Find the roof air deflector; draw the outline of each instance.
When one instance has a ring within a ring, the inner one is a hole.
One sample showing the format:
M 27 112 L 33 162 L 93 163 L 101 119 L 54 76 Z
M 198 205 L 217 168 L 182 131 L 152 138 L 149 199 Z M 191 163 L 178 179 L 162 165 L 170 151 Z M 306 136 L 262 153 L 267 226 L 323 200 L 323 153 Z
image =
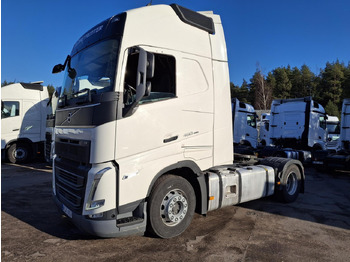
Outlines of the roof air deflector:
M 183 7 L 176 4 L 172 4 L 170 5 L 181 20 L 185 23 L 205 31 L 211 34 L 214 34 L 215 32 L 214 24 L 212 19 L 211 18 L 194 11 Z

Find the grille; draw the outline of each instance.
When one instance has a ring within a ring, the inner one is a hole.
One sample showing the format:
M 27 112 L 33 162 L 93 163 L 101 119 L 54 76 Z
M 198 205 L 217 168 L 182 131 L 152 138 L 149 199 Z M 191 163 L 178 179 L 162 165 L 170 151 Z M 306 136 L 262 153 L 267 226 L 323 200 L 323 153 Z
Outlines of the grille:
M 90 141 L 81 141 L 73 140 L 71 141 L 56 141 L 56 145 L 59 144 L 58 150 L 56 150 L 57 156 L 55 160 L 55 176 L 56 194 L 58 199 L 71 210 L 76 213 L 81 214 L 83 206 L 86 187 L 88 172 L 92 166 L 88 163 L 90 147 Z M 81 153 L 73 158 L 69 157 L 77 151 Z

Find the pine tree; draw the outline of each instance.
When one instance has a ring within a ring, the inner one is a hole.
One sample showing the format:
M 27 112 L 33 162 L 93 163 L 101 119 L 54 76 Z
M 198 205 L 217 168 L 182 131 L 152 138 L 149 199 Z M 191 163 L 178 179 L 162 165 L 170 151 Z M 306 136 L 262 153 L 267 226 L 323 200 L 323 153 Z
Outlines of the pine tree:
M 273 74 L 276 80 L 276 85 L 273 91 L 274 93 L 273 92 L 274 97 L 283 99 L 290 98 L 291 96 L 291 91 L 292 85 L 289 79 L 287 72 L 287 71 L 289 71 L 284 68 L 275 68 L 277 69 L 273 70 Z

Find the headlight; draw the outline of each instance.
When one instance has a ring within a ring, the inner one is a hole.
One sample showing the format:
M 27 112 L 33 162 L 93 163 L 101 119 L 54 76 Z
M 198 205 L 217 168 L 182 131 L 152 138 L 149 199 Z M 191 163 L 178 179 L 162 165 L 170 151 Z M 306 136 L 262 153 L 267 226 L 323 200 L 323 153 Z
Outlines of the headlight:
M 104 173 L 111 169 L 111 167 L 108 167 L 101 170 L 95 174 L 94 180 L 92 183 L 92 184 L 89 196 L 86 204 L 86 208 L 84 209 L 89 210 L 96 209 L 101 207 L 104 205 L 105 201 L 104 199 L 99 200 L 95 200 L 93 201 L 97 187 Z

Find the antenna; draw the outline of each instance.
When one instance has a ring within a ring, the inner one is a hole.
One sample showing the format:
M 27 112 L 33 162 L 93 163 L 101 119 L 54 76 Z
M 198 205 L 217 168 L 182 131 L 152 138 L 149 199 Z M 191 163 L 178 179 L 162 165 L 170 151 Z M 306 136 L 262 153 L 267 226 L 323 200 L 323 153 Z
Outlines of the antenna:
M 151 6 L 152 4 L 152 0 L 150 0 L 150 1 L 147 5 L 147 6 Z

